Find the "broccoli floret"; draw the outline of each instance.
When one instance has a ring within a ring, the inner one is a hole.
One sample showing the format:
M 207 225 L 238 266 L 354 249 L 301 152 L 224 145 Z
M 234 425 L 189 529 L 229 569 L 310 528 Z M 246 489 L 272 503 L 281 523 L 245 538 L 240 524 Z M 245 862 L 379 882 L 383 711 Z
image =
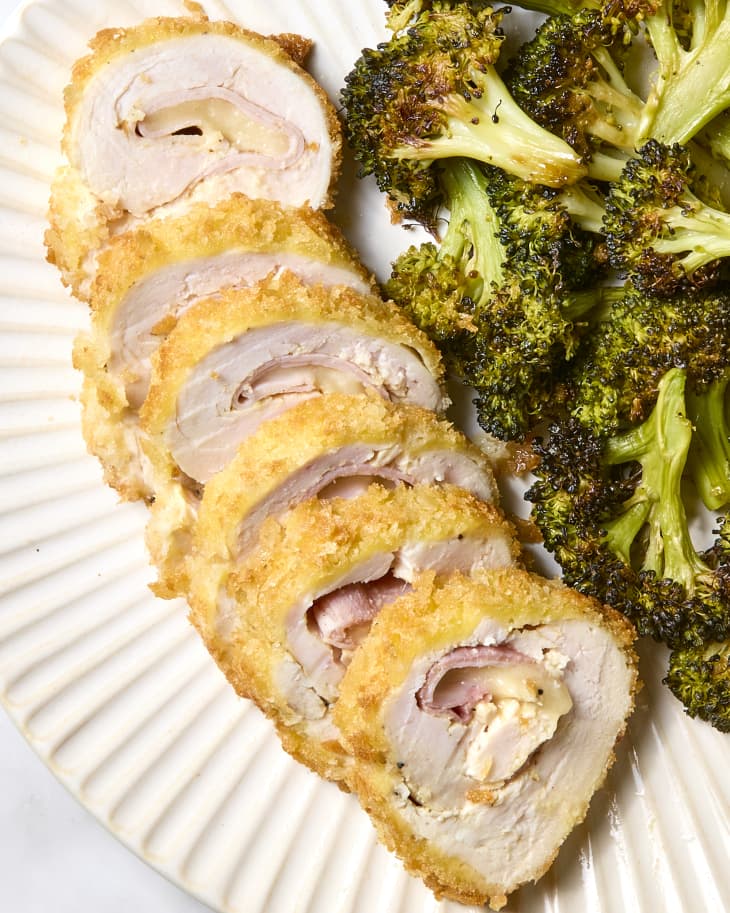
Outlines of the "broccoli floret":
M 506 77 L 506 82 L 516 101 L 539 123 L 569 143 L 588 164 L 590 177 L 600 180 L 613 180 L 619 175 L 626 160 L 635 148 L 645 103 L 627 84 L 622 74 L 624 61 L 631 38 L 629 27 L 607 21 L 596 10 L 582 9 L 574 15 L 558 15 L 548 19 L 538 30 L 535 38 L 523 45 Z
M 686 372 L 673 367 L 660 381 L 656 406 L 644 423 L 611 438 L 597 437 L 572 418 L 552 426 L 547 442 L 538 442 L 536 449 L 542 461 L 535 471 L 536 481 L 526 496 L 533 504 L 533 515 L 547 545 L 562 566 L 565 582 L 614 606 L 637 624 L 638 632 L 666 641 L 671 647 L 724 639 L 730 632 L 730 569 L 726 547 L 701 555 L 694 547 L 689 532 L 681 482 L 693 432 L 685 410 Z
M 611 435 L 647 418 L 657 399 L 659 382 L 672 367 L 687 369 L 688 407 L 694 425 L 696 411 L 701 424 L 705 409 L 704 391 L 724 377 L 727 369 L 730 332 L 730 294 L 722 288 L 667 298 L 644 293 L 629 282 L 624 287 L 604 291 L 604 303 L 591 322 L 591 327 L 564 376 L 571 414 L 596 435 Z M 714 436 L 707 446 L 713 455 L 710 465 L 719 467 Z
M 674 294 L 678 289 L 696 287 L 713 282 L 717 278 L 720 259 L 730 255 L 730 215 L 703 202 L 693 191 L 693 166 L 688 149 L 677 144 L 670 147 L 651 139 L 627 164 L 621 176 L 611 187 L 607 197 L 604 224 L 608 253 L 611 264 L 641 287 L 659 294 Z
M 513 100 L 495 68 L 504 36 L 501 27 L 503 13 L 481 2 L 452 4 L 443 0 L 432 0 L 408 27 L 374 49 L 365 49 L 347 77 L 342 99 L 346 114 L 346 132 L 363 175 L 372 174 L 402 214 L 424 221 L 439 202 L 438 183 L 429 166 L 438 160 L 460 156 L 494 164 L 524 179 L 551 186 L 561 186 L 578 180 L 586 172 L 577 155 L 567 144 L 534 122 Z
M 440 248 L 432 242 L 408 250 L 396 260 L 385 292 L 406 310 L 416 324 L 438 344 L 451 371 L 476 389 L 478 418 L 485 430 L 505 439 L 523 439 L 541 415 L 556 405 L 553 376 L 557 365 L 574 354 L 582 329 L 578 319 L 595 304 L 597 293 L 579 289 L 596 271 L 591 249 L 574 226 L 562 202 L 562 191 L 527 184 L 494 168 L 481 168 L 460 158 L 443 167 L 441 178 L 450 209 L 449 225 Z M 587 198 L 586 208 L 597 204 Z
M 654 88 L 647 102 L 641 135 L 647 138 L 651 136 L 664 143 L 687 143 L 707 124 L 730 105 L 730 7 L 725 0 L 689 0 L 680 4 L 674 0 L 662 0 L 651 15 L 645 17 L 646 26 L 658 63 Z
M 422 330 L 439 346 L 446 361 L 454 369 L 454 360 L 460 363 L 464 360 L 466 351 L 472 349 L 473 335 L 476 330 L 473 318 L 475 308 L 489 298 L 492 278 L 500 274 L 504 253 L 498 238 L 498 222 L 486 195 L 487 177 L 476 164 L 465 159 L 454 159 L 446 162 L 438 174 L 449 209 L 447 228 L 440 245 L 432 242 L 410 247 L 393 262 L 392 274 L 385 286 L 385 293 L 402 307 Z
M 722 732 L 730 732 L 730 639 L 677 649 L 671 653 L 668 673 L 664 681 L 673 693 L 681 702 L 689 715 L 706 721 Z

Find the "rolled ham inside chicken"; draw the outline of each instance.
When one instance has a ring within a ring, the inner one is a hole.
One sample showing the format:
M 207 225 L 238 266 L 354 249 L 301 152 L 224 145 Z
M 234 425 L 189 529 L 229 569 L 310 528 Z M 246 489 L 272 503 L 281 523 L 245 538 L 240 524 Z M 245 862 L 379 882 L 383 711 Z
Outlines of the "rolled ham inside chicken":
M 254 433 L 260 425 L 309 398 L 336 392 L 352 395 L 370 393 L 394 403 L 414 403 L 426 409 L 441 411 L 446 402 L 440 383 L 438 357 L 426 339 L 394 309 L 373 296 L 363 296 L 344 288 L 307 287 L 288 273 L 277 281 L 271 280 L 251 290 L 225 290 L 218 297 L 201 301 L 182 317 L 153 360 L 154 366 L 150 391 L 141 412 L 142 425 L 158 455 L 165 479 L 179 470 L 195 482 L 204 484 L 231 461 L 242 441 Z
M 392 402 L 414 402 L 426 408 L 440 410 L 444 400 L 439 385 L 414 350 L 333 322 L 307 324 L 299 321 L 285 321 L 271 326 L 256 328 L 217 348 L 195 366 L 178 395 L 175 419 L 169 423 L 165 436 L 165 443 L 175 462 L 186 475 L 204 484 L 233 458 L 240 442 L 255 431 L 260 424 L 308 398 L 334 392 L 353 394 L 373 392 Z M 165 383 L 164 376 L 157 375 L 155 385 Z
M 401 600 L 382 610 L 343 678 L 334 717 L 347 747 L 359 758 L 350 782 L 372 814 L 386 843 L 441 896 L 500 908 L 511 891 L 545 873 L 569 831 L 585 816 L 589 800 L 603 780 L 633 703 L 637 664 L 631 648 L 634 632 L 624 620 L 564 587 L 514 569 L 475 572 L 470 581 L 458 575 L 445 580 L 422 579 Z
M 253 696 L 276 721 L 286 744 L 295 755 L 330 778 L 341 779 L 349 763 L 341 747 L 331 714 L 343 674 L 381 609 L 407 593 L 420 572 L 427 568 L 439 574 L 459 570 L 467 574 L 478 568 L 511 566 L 517 559 L 518 549 L 512 528 L 496 507 L 482 503 L 461 489 L 420 485 L 390 489 L 374 484 L 355 499 L 310 499 L 292 508 L 285 516 L 263 522 L 258 544 L 242 554 L 233 547 L 226 556 L 214 553 L 211 542 L 199 543 L 190 560 L 192 618 L 212 652 L 240 692 Z

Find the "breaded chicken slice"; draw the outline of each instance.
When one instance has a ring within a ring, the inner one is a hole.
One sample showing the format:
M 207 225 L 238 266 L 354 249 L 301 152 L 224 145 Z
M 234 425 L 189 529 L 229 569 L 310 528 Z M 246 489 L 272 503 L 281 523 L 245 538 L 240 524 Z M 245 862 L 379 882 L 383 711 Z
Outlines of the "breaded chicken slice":
M 148 393 L 151 367 L 150 358 L 184 314 L 197 300 L 217 294 L 224 288 L 249 288 L 265 280 L 279 279 L 288 272 L 303 284 L 331 288 L 342 285 L 367 296 L 372 290 L 372 281 L 338 231 L 320 214 L 308 209 L 286 210 L 270 201 L 253 201 L 238 195 L 214 207 L 197 203 L 184 218 L 152 219 L 145 226 L 115 238 L 100 258 L 101 269 L 91 292 L 91 331 L 79 335 L 74 350 L 74 365 L 84 373 L 82 400 L 84 407 L 83 429 L 90 450 L 104 462 L 107 481 L 128 499 L 148 494 L 137 441 L 138 410 Z
M 637 678 L 633 628 L 618 614 L 558 583 L 513 568 L 435 579 L 432 573 L 423 575 L 407 595 L 382 609 L 340 683 L 340 697 L 332 714 L 347 748 L 358 759 L 349 780 L 385 842 L 439 896 L 501 909 L 508 894 L 527 881 L 537 880 L 547 870 L 569 832 L 585 817 L 591 797 L 602 783 L 631 710 Z
M 65 95 L 66 122 L 61 146 L 66 160 L 53 181 L 46 243 L 50 260 L 58 266 L 66 283 L 80 296 L 96 270 L 95 256 L 113 235 L 150 215 L 179 215 L 193 202 L 217 203 L 237 192 L 294 207 L 328 208 L 332 200 L 332 188 L 340 166 L 341 134 L 335 110 L 323 91 L 278 43 L 228 22 L 182 17 L 149 19 L 134 27 L 102 30 L 92 41 L 90 54 L 76 62 Z M 298 49 L 290 40 L 283 45 Z

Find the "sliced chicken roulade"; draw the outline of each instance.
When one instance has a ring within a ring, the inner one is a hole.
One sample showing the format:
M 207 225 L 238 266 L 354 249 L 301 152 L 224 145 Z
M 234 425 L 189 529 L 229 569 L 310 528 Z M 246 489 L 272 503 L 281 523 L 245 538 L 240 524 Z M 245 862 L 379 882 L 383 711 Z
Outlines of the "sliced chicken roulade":
M 333 717 L 347 748 L 358 758 L 349 782 L 374 820 L 382 838 L 439 896 L 501 908 L 511 890 L 544 874 L 570 830 L 584 818 L 591 796 L 602 783 L 633 704 L 636 674 L 632 627 L 622 617 L 557 583 L 515 569 L 475 572 L 472 580 L 457 574 L 443 581 L 424 574 L 410 593 L 382 609 L 343 678 Z
M 237 196 L 214 207 L 197 203 L 185 217 L 151 220 L 143 227 L 116 237 L 100 257 L 100 272 L 93 286 L 91 332 L 78 336 L 73 361 L 83 373 L 84 433 L 90 450 L 103 461 L 108 482 L 129 498 L 144 496 L 150 488 L 143 479 L 136 435 L 138 410 L 148 393 L 151 367 L 149 359 L 176 324 L 179 317 L 199 299 L 216 294 L 223 288 L 245 288 L 288 271 L 308 285 L 347 286 L 365 295 L 372 290 L 372 282 L 338 231 L 320 214 L 308 209 L 283 210 L 278 204 Z
M 447 486 L 399 486 L 391 491 L 375 483 L 356 499 L 309 499 L 281 517 L 264 521 L 257 546 L 241 557 L 235 537 L 222 554 L 219 540 L 200 538 L 189 562 L 191 617 L 207 646 L 239 694 L 252 698 L 276 722 L 285 749 L 323 776 L 341 781 L 349 767 L 349 758 L 340 745 L 331 714 L 345 668 L 380 608 L 409 589 L 415 575 L 425 567 L 440 573 L 512 565 L 519 552 L 513 531 L 498 508 L 481 502 L 463 490 Z M 213 508 L 224 513 L 221 525 L 232 519 L 223 502 Z
M 163 480 L 180 471 L 197 482 L 205 483 L 233 458 L 240 442 L 262 423 L 304 399 L 330 392 L 358 393 L 372 391 L 392 402 L 407 402 L 439 412 L 448 404 L 440 384 L 441 364 L 433 344 L 392 306 L 373 296 L 363 296 L 345 288 L 308 287 L 289 274 L 247 290 L 226 290 L 217 297 L 201 301 L 187 312 L 154 356 L 151 385 L 140 415 L 143 429 L 149 437 L 148 450 Z
M 103 30 L 91 42 L 91 53 L 77 62 L 64 98 L 67 116 L 62 145 L 68 163 L 60 170 L 53 185 L 47 239 L 49 258 L 59 266 L 66 282 L 78 289 L 94 266 L 87 262 L 112 234 L 149 215 L 171 212 L 198 200 L 213 203 L 240 191 L 250 197 L 276 200 L 287 206 L 329 207 L 331 187 L 339 167 L 341 140 L 336 113 L 323 91 L 277 42 L 226 22 L 186 17 L 149 19 L 134 28 Z
M 480 450 L 432 412 L 412 405 L 393 405 L 377 394 L 332 393 L 305 400 L 263 424 L 241 443 L 228 465 L 207 481 L 201 503 L 195 487 L 173 477 L 152 505 L 146 540 L 160 576 L 155 591 L 164 596 L 184 595 L 189 584 L 184 560 L 191 547 L 190 534 L 195 523 L 196 550 L 204 547 L 209 554 L 244 555 L 256 542 L 261 525 L 267 517 L 281 515 L 293 506 L 312 497 L 353 497 L 363 492 L 373 480 L 390 485 L 445 482 L 466 489 L 484 501 L 497 501 L 497 491 L 491 466 Z

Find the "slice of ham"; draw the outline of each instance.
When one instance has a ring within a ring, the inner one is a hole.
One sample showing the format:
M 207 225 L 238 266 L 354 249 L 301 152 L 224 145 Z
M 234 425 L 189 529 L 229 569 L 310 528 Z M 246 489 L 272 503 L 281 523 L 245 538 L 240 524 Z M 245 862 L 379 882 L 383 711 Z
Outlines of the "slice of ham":
M 470 719 L 477 704 L 491 697 L 486 678 L 474 672 L 488 667 L 535 663 L 531 658 L 505 644 L 494 645 L 459 646 L 443 656 L 429 669 L 424 684 L 415 695 L 419 706 L 425 712 L 448 715 L 465 723 Z
M 309 610 L 309 615 L 317 630 L 318 635 L 323 643 L 340 650 L 353 650 L 361 641 L 371 623 L 383 606 L 397 598 L 409 589 L 409 584 L 389 573 L 378 579 L 367 583 L 351 583 L 318 598 Z

